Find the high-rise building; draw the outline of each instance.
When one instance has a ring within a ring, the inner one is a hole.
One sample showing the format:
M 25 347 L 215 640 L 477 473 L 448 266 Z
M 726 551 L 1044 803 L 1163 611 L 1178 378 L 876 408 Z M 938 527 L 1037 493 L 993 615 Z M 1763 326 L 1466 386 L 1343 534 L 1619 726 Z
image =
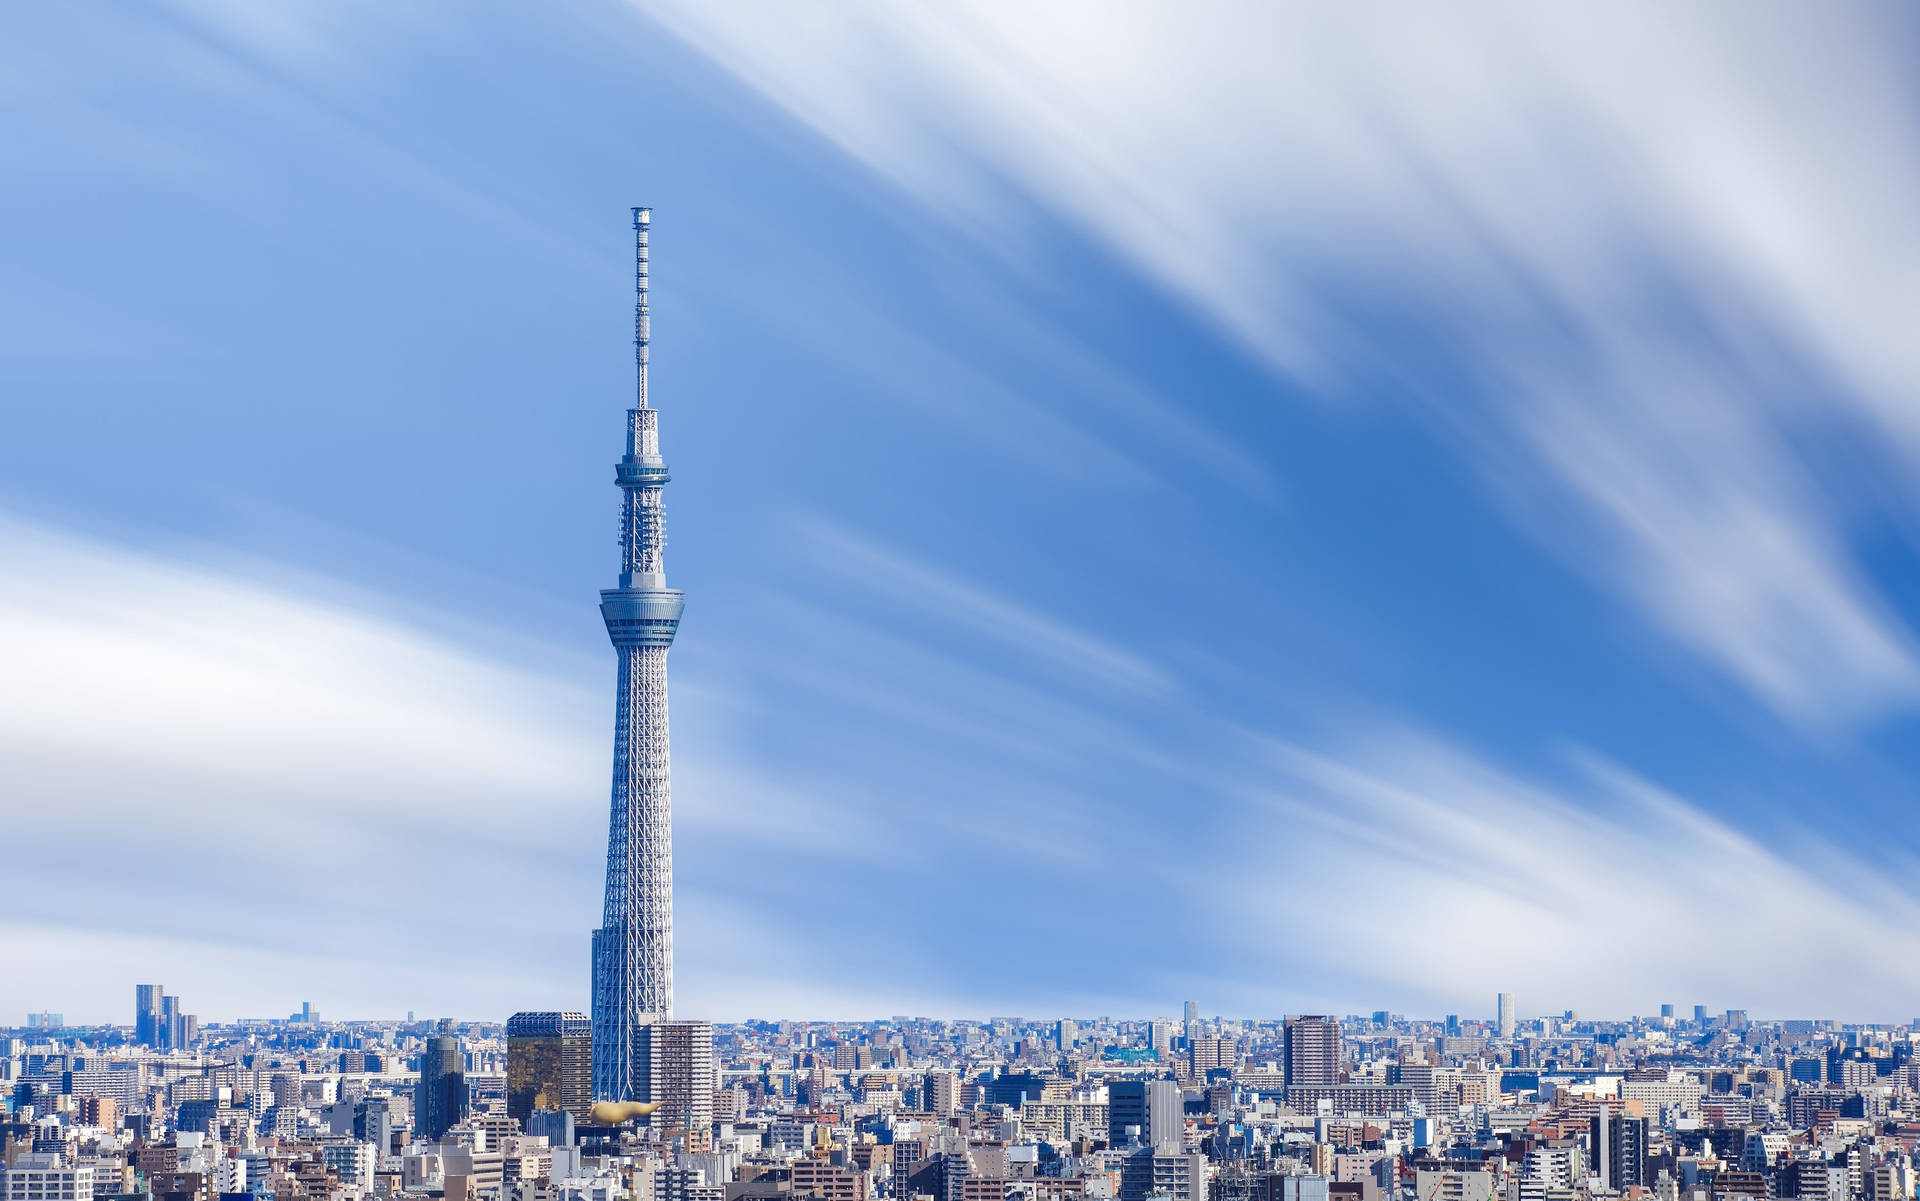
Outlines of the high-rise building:
M 713 1054 L 713 1026 L 708 1022 L 663 1020 L 650 1023 L 641 1028 L 641 1062 L 644 1069 L 635 1087 L 639 1099 L 663 1103 L 647 1122 L 664 1136 L 686 1134 L 689 1150 L 704 1149 L 712 1130 L 714 1094 L 718 1083 Z
M 1662 1019 L 1674 1019 L 1676 1015 L 1676 1005 L 1669 1003 L 1663 1003 L 1660 1007 L 1660 1015 Z
M 1078 1040 L 1078 1023 L 1072 1019 L 1063 1018 L 1058 1021 L 1056 1032 L 1056 1048 L 1064 1053 L 1073 1050 Z
M 158 1046 L 160 1042 L 161 1000 L 165 995 L 164 987 L 157 984 L 136 984 L 136 999 L 134 1041 L 138 1044 L 148 1046 Z
M 1497 996 L 1497 1025 L 1499 1036 L 1508 1039 L 1513 1038 L 1515 1031 L 1515 1014 L 1512 994 L 1502 992 Z
M 414 1115 L 416 1137 L 424 1141 L 436 1141 L 467 1114 L 468 1092 L 465 1076 L 465 1057 L 459 1040 L 452 1034 L 452 1021 L 442 1018 L 435 1035 L 428 1037 L 421 1058 L 415 1094 Z
M 1614 1106 L 1603 1106 L 1590 1118 L 1589 1143 L 1591 1172 L 1616 1193 L 1625 1194 L 1631 1186 L 1644 1186 L 1647 1182 L 1645 1178 L 1648 1149 L 1649 1121 L 1644 1117 L 1628 1117 Z
M 1696 1025 L 1704 1026 L 1707 1020 L 1707 1011 L 1705 1005 L 1697 1004 L 1693 1006 L 1693 1020 Z
M 636 402 L 628 412 L 626 453 L 616 466 L 616 482 L 623 494 L 619 587 L 601 592 L 601 613 L 617 655 L 616 721 L 603 925 L 593 934 L 593 1089 L 598 1097 L 641 1100 L 645 1030 L 649 1024 L 672 1017 L 672 903 L 670 770 L 666 660 L 683 608 L 683 593 L 665 587 L 662 489 L 671 476 L 660 453 L 657 417 L 648 397 L 650 322 L 648 303 L 648 243 L 651 209 L 633 209 L 636 280 L 635 334 Z
M 1288 1087 L 1305 1086 L 1329 1086 L 1339 1083 L 1343 1054 L 1338 1019 L 1324 1015 L 1302 1015 L 1286 1018 L 1283 1028 L 1283 1047 L 1285 1082 Z
M 1236 1041 L 1231 1038 L 1202 1036 L 1191 1037 L 1188 1044 L 1189 1070 L 1193 1076 L 1204 1079 L 1209 1072 L 1221 1070 L 1231 1070 L 1236 1066 L 1237 1054 Z
M 928 1073 L 926 1079 L 927 1099 L 925 1103 L 928 1110 L 941 1117 L 951 1117 L 958 1110 L 960 1081 L 958 1074 L 951 1070 L 937 1070 Z
M 527 1130 L 534 1110 L 568 1111 L 577 1122 L 585 1122 L 592 1103 L 592 1034 L 590 1020 L 582 1013 L 545 1011 L 515 1013 L 507 1022 L 507 1111 Z
M 1183 1096 L 1179 1085 L 1175 1081 L 1162 1079 L 1150 1080 L 1135 1079 L 1114 1082 L 1108 1085 L 1109 1106 L 1108 1111 L 1110 1145 L 1117 1147 L 1136 1137 L 1140 1145 L 1150 1149 L 1167 1142 L 1179 1143 L 1183 1140 L 1185 1124 Z
M 1197 1001 L 1187 1000 L 1184 1007 L 1184 1035 L 1190 1040 L 1198 1035 L 1199 1020 L 1199 1009 Z
M 1174 1024 L 1169 1020 L 1153 1019 L 1149 1024 L 1149 1044 L 1157 1059 L 1164 1062 L 1171 1058 L 1175 1031 Z
M 160 1008 L 157 1023 L 155 1046 L 168 1051 L 183 1049 L 190 1041 L 187 1035 L 188 1016 L 180 1010 L 180 997 L 162 992 L 158 999 Z

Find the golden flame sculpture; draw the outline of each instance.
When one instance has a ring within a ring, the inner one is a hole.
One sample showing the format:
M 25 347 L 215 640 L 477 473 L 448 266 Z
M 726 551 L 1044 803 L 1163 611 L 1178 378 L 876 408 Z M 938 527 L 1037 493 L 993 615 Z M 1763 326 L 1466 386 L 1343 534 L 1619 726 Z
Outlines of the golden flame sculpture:
M 618 1102 L 602 1101 L 594 1104 L 589 1111 L 589 1118 L 599 1125 L 616 1126 L 640 1117 L 648 1116 L 661 1107 L 664 1102 Z

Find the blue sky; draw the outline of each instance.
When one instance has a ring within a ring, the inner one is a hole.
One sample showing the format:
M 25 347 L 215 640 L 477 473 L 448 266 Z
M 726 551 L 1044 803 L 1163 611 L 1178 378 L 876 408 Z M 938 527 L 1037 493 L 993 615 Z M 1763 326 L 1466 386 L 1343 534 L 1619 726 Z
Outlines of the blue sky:
M 689 1015 L 1067 1014 L 1348 1010 L 1484 1013 L 1507 990 L 1526 1012 L 1651 1013 L 1660 1002 L 1905 1020 L 1920 977 L 1911 828 L 1920 582 L 1914 563 L 1920 367 L 1908 329 L 1920 286 L 1910 20 L 1892 10 L 1591 9 L 1223 9 L 1196 25 L 1171 8 L 617 5 L 200 3 L 21 9 L 0 46 L 7 185 L 0 194 L 0 813 L 10 834 L 0 1009 L 123 1019 L 134 980 L 159 979 L 206 1015 L 461 1013 L 583 1005 L 605 836 L 612 660 L 593 603 L 616 569 L 614 460 L 631 386 L 629 204 L 655 207 L 655 394 L 670 464 L 668 575 L 690 600 L 673 663 L 679 1005 Z

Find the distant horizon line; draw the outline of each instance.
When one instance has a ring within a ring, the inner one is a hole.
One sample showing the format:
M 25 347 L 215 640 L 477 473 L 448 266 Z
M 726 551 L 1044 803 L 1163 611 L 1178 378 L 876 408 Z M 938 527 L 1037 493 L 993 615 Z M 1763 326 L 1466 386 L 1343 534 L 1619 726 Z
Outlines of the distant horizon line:
M 809 1026 L 892 1026 L 921 1023 L 957 1023 L 977 1025 L 1056 1025 L 1063 1020 L 1090 1024 L 1167 1022 L 1184 1026 L 1186 1019 L 1175 1015 L 1081 1016 L 1066 1014 L 1047 1017 L 997 1015 L 982 1017 L 959 1015 L 891 1015 L 880 1017 L 750 1017 L 737 1020 L 707 1020 L 715 1027 L 793 1024 Z M 467 1026 L 505 1026 L 512 1015 L 502 1018 L 432 1016 L 324 1018 L 242 1016 L 224 1020 L 198 1019 L 202 1029 L 263 1026 L 433 1025 L 444 1020 Z M 1292 1013 L 1268 1018 L 1222 1014 L 1203 1015 L 1199 1020 L 1211 1022 L 1226 1021 L 1257 1025 L 1278 1025 L 1299 1017 L 1332 1017 L 1344 1024 L 1445 1026 L 1449 1019 L 1478 1027 L 1498 1026 L 1498 1018 L 1452 1014 L 1435 1017 L 1408 1015 L 1385 1010 L 1366 1013 Z M 1805 1023 L 1849 1029 L 1886 1030 L 1920 1030 L 1920 1016 L 1907 1021 L 1859 1021 L 1836 1017 L 1806 1016 L 1754 1016 L 1746 1010 L 1709 1011 L 1704 1016 L 1705 1025 L 1724 1024 L 1733 1016 L 1753 1028 Z M 1671 1015 L 1635 1014 L 1622 1017 L 1591 1016 L 1572 1010 L 1515 1017 L 1515 1021 L 1533 1024 L 1544 1020 L 1579 1025 L 1673 1024 L 1690 1026 L 1699 1020 L 1690 1012 Z M 0 1027 L 11 1034 L 87 1030 L 133 1031 L 134 1023 L 104 1022 L 66 1022 L 60 1010 L 28 1011 L 29 1019 L 43 1012 L 64 1020 L 58 1026 L 19 1024 Z M 516 1010 L 515 1013 L 556 1012 L 586 1012 L 582 1010 Z M 1376 1015 L 1387 1014 L 1384 1023 Z

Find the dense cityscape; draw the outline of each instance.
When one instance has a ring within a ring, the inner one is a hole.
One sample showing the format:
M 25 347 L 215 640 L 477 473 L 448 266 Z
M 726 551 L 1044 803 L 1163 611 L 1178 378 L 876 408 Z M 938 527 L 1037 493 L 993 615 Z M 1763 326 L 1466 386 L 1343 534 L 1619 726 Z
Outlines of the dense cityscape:
M 1920 1077 L 1911 1027 L 1750 1019 L 1738 1010 L 1598 1021 L 1573 1013 L 1518 1021 L 1505 995 L 1494 1019 L 1413 1020 L 1397 1014 L 1264 1020 L 1204 1017 L 1188 1002 L 1184 1019 L 1033 1019 L 692 1023 L 711 1044 L 658 1071 L 663 1106 L 641 1122 L 601 1123 L 592 1112 L 590 1021 L 576 1013 L 519 1013 L 506 1021 L 331 1021 L 308 1005 L 284 1018 L 200 1024 L 158 985 L 139 987 L 131 1026 L 66 1028 L 50 1013 L 0 1039 L 6 1201 L 442 1198 L 450 1201 L 733 1201 L 742 1198 L 1057 1201 L 1081 1197 L 1147 1201 L 1565 1201 L 1587 1197 L 1854 1201 L 1913 1197 Z

